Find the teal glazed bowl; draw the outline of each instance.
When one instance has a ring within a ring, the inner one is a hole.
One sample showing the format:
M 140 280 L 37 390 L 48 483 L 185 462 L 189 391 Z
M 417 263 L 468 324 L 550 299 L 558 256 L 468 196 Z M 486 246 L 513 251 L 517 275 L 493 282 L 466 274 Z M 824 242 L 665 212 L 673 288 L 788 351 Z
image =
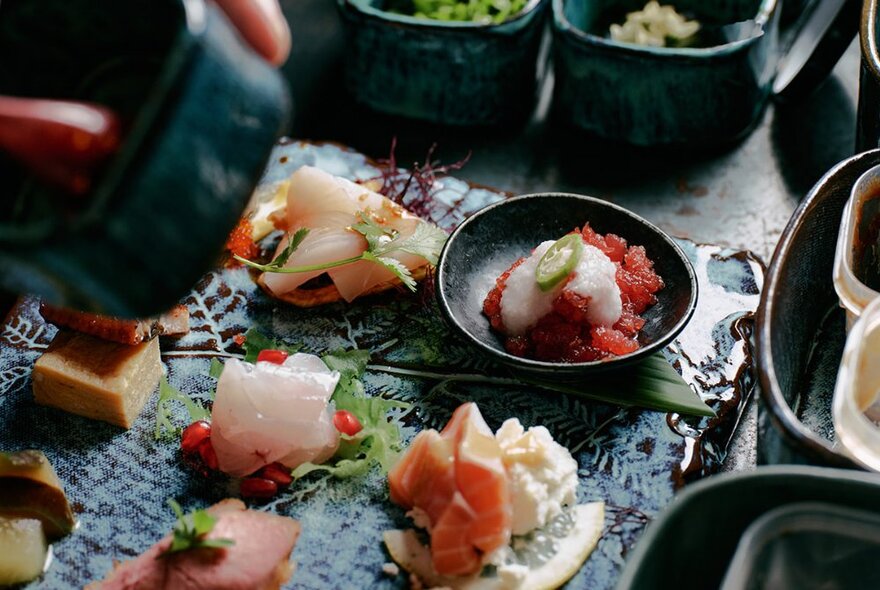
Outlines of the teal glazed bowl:
M 776 0 L 728 0 L 708 3 L 703 0 L 677 0 L 675 9 L 694 13 L 702 24 L 717 26 L 753 19 L 762 30 L 759 34 L 730 43 L 710 47 L 660 48 L 621 43 L 605 38 L 599 30 L 609 10 L 623 13 L 641 9 L 646 3 L 642 0 L 553 0 L 554 65 L 555 81 L 554 109 L 559 121 L 577 127 L 602 138 L 642 146 L 669 144 L 716 145 L 734 141 L 744 135 L 757 123 L 770 93 L 778 58 L 778 27 L 779 13 Z
M 751 472 L 713 476 L 687 487 L 649 526 L 627 558 L 626 565 L 615 590 L 666 590 L 672 588 L 687 588 L 691 590 L 717 590 L 721 585 L 741 538 L 751 524 L 768 512 L 793 503 L 818 502 L 845 508 L 864 510 L 876 514 L 880 513 L 877 502 L 880 492 L 880 479 L 877 475 L 836 469 L 800 466 L 760 467 Z M 769 583 L 765 587 L 786 589 L 794 587 Z M 867 582 L 864 587 L 876 587 Z
M 531 0 L 520 14 L 500 24 L 482 24 L 422 19 L 384 11 L 381 0 L 337 0 L 347 31 L 347 53 L 344 70 L 346 88 L 355 100 L 368 108 L 387 114 L 453 126 L 493 126 L 524 121 L 535 107 L 539 80 L 543 77 L 545 62 L 541 48 L 545 16 L 550 0 Z
M 5 206 L 0 212 L 0 289 L 39 294 L 52 303 L 123 316 L 143 316 L 165 310 L 185 294 L 215 262 L 261 174 L 273 145 L 286 123 L 290 108 L 288 90 L 281 76 L 244 43 L 219 9 L 204 0 L 46 0 L 3 0 L 0 9 L 0 94 L 91 102 L 111 107 L 123 120 L 124 142 L 96 181 L 92 194 L 77 200 L 41 185 L 13 162 L 0 156 L 0 189 Z

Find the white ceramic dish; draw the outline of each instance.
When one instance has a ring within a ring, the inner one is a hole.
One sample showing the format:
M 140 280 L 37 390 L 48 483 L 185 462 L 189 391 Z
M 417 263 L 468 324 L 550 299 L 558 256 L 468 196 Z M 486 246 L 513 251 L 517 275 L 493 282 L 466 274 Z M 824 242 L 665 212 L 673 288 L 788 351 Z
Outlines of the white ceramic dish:
M 842 307 L 846 310 L 847 320 L 847 331 L 849 331 L 867 305 L 876 298 L 880 297 L 880 293 L 869 287 L 858 277 L 855 271 L 857 240 L 864 241 L 870 225 L 870 220 L 880 212 L 880 165 L 865 172 L 854 185 L 849 199 L 843 213 L 836 249 L 833 276 L 834 285 Z
M 843 355 L 835 388 L 833 404 L 833 418 L 837 439 L 843 450 L 865 468 L 880 472 L 880 385 L 880 299 L 875 299 L 864 311 L 849 333 Z

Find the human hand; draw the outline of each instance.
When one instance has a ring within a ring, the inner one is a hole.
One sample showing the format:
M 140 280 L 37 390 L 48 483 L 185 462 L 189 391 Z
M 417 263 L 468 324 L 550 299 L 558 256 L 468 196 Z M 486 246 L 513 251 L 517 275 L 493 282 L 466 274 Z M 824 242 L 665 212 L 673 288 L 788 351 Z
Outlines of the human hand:
M 90 191 L 93 174 L 101 164 L 115 152 L 121 142 L 120 125 L 116 116 L 108 109 L 95 105 L 79 102 L 0 96 L 0 150 L 6 151 L 23 163 L 37 176 L 74 194 L 81 195 Z M 273 65 L 278 66 L 285 62 L 291 49 L 291 34 L 277 0 L 214 0 L 215 4 L 225 13 L 244 39 L 256 52 Z

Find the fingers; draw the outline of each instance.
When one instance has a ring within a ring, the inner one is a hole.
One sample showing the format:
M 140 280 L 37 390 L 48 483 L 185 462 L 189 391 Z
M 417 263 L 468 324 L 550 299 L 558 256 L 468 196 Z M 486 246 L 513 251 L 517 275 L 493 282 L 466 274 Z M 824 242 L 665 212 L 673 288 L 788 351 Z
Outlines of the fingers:
M 291 36 L 289 28 L 280 8 L 278 0 L 215 0 L 216 4 L 223 10 L 245 39 L 255 50 L 272 64 L 277 66 L 283 64 L 287 59 L 291 46 Z
M 0 150 L 4 150 L 23 163 L 37 176 L 74 194 L 85 194 L 90 189 L 93 176 L 97 170 L 117 149 L 120 143 L 120 125 L 114 114 L 105 108 L 89 104 L 73 102 L 0 96 Z

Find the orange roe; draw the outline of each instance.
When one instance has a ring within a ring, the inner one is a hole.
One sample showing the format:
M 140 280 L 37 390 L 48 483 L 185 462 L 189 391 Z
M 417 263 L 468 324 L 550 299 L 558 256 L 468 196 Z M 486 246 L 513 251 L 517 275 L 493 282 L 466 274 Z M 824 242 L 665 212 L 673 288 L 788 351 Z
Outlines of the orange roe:
M 228 237 L 226 245 L 226 249 L 233 254 L 249 260 L 252 260 L 260 254 L 260 250 L 256 243 L 252 240 L 252 233 L 253 229 L 251 223 L 247 218 L 243 217 Z M 233 259 L 232 263 L 238 264 Z
M 656 301 L 655 293 L 664 287 L 663 279 L 653 270 L 654 263 L 648 257 L 643 246 L 628 246 L 624 239 L 613 234 L 600 235 L 587 224 L 579 231 L 584 242 L 601 250 L 617 266 L 616 279 L 621 295 L 623 310 L 621 317 L 612 327 L 592 325 L 586 320 L 590 299 L 564 289 L 554 301 L 553 311 L 540 319 L 524 336 L 506 336 L 505 348 L 512 355 L 550 362 L 588 362 L 631 353 L 639 348 L 637 336 L 646 321 L 639 316 Z M 496 280 L 496 285 L 484 300 L 483 311 L 489 318 L 492 328 L 501 333 L 505 332 L 501 315 L 501 298 L 508 278 L 513 270 L 526 260 L 521 258 Z

